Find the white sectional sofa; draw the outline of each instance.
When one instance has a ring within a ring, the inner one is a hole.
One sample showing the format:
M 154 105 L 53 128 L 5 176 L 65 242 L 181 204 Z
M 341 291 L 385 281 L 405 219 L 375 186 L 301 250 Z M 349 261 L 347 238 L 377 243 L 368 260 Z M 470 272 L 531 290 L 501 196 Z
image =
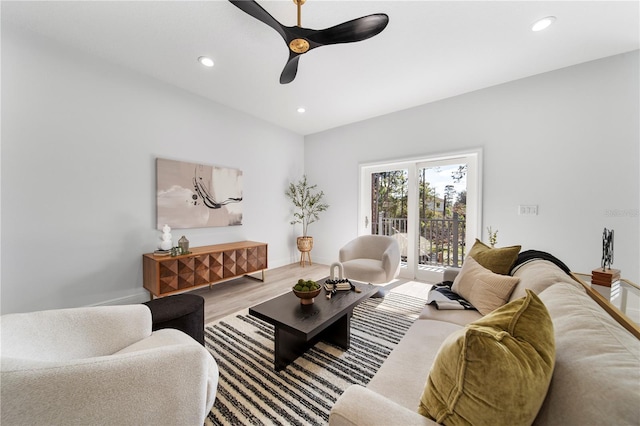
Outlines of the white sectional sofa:
M 521 278 L 508 300 L 515 300 L 525 295 L 525 289 L 531 289 L 545 305 L 551 317 L 555 339 L 555 366 L 545 399 L 534 421 L 535 425 L 640 425 L 640 341 L 605 312 L 587 293 L 584 287 L 549 260 L 532 260 L 520 266 L 512 275 Z M 351 385 L 337 400 L 331 412 L 329 424 L 333 426 L 360 425 L 437 425 L 433 420 L 418 414 L 418 408 L 428 375 L 441 345 L 449 335 L 483 316 L 475 310 L 438 310 L 428 304 L 421 314 L 367 386 Z M 456 270 L 448 272 L 444 279 L 453 281 Z

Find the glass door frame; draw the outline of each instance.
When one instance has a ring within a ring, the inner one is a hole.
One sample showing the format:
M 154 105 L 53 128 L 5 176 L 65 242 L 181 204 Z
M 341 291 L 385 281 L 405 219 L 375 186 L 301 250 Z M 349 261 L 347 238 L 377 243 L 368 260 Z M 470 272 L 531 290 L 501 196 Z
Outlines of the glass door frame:
M 418 225 L 419 221 L 418 186 L 418 170 L 425 166 L 434 167 L 440 164 L 466 163 L 468 167 L 467 172 L 467 206 L 465 244 L 470 249 L 475 241 L 475 237 L 482 238 L 482 148 L 423 156 L 406 159 L 383 161 L 372 163 L 361 163 L 359 167 L 358 235 L 364 235 L 371 234 L 371 222 L 378 219 L 371 218 L 371 177 L 372 173 L 394 170 L 406 169 L 408 173 L 408 196 L 407 205 L 408 211 L 407 228 L 407 267 L 401 268 L 400 277 L 410 279 L 419 279 L 431 282 L 437 282 L 442 275 L 442 270 L 420 271 L 418 267 L 418 248 L 417 241 L 419 232 Z

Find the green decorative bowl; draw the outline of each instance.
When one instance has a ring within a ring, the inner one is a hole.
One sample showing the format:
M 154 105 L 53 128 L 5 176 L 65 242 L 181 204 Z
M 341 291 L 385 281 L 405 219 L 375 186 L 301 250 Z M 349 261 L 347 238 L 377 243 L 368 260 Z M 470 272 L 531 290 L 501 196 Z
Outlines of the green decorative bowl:
M 305 292 L 301 291 L 298 291 L 293 288 L 292 289 L 293 293 L 299 298 L 300 298 L 300 303 L 303 305 L 309 305 L 314 303 L 314 298 L 320 294 L 321 288 L 319 288 L 315 290 Z

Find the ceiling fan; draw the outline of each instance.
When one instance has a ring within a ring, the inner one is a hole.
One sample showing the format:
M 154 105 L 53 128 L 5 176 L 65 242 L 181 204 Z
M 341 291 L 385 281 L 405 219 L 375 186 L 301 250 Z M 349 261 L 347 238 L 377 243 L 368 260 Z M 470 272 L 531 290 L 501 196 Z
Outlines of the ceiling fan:
M 381 13 L 364 16 L 329 28 L 318 30 L 303 28 L 301 24 L 301 7 L 307 0 L 292 0 L 297 6 L 297 26 L 284 26 L 276 20 L 254 0 L 228 0 L 241 10 L 276 30 L 283 38 L 289 49 L 289 57 L 280 77 L 280 84 L 288 84 L 295 79 L 300 56 L 312 49 L 327 45 L 361 41 L 372 37 L 380 33 L 387 25 L 389 20 L 388 15 Z

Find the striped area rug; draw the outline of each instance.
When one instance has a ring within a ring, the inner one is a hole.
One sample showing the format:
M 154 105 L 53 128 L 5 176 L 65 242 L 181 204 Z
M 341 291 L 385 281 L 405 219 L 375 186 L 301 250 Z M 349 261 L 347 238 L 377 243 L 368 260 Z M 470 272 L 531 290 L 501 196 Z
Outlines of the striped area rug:
M 350 384 L 366 385 L 382 364 L 424 307 L 425 300 L 393 290 L 383 299 L 367 299 L 355 308 L 351 323 L 351 347 L 347 351 L 321 342 L 317 344 L 285 369 L 277 373 L 273 366 L 273 326 L 249 315 L 247 309 L 205 326 L 206 345 L 218 363 L 220 374 L 216 401 L 206 423 L 216 425 L 325 425 L 328 421 L 329 413 L 335 401 Z

